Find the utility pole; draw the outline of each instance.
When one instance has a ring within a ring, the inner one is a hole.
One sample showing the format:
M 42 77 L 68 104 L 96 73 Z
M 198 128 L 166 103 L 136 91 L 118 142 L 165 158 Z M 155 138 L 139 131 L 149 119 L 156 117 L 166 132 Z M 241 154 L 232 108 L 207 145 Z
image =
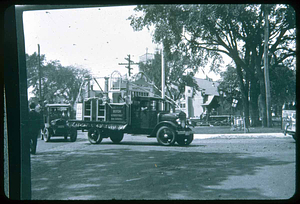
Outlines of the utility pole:
M 161 87 L 162 95 L 162 99 L 166 98 L 165 97 L 165 73 L 164 58 L 164 47 L 162 43 L 161 56 L 161 83 L 162 83 Z M 162 108 L 163 108 L 164 111 L 164 104 Z
M 41 73 L 40 58 L 40 46 L 38 43 L 38 70 L 39 84 L 39 99 L 42 104 L 43 102 L 42 96 L 41 85 Z
M 264 10 L 265 20 L 265 24 L 264 43 L 264 77 L 265 83 L 266 99 L 266 103 L 267 121 L 267 127 L 271 127 L 272 125 L 271 103 L 270 85 L 269 76 L 269 72 L 268 53 L 268 49 L 269 31 L 268 10 L 268 5 L 265 5 Z
M 130 65 L 136 65 L 140 64 L 138 63 L 133 62 L 130 58 L 130 54 L 126 55 L 129 57 L 125 58 L 126 61 L 127 59 L 128 63 L 119 63 L 119 65 L 127 65 L 129 66 L 125 66 L 128 70 L 128 75 L 130 76 L 131 75 L 131 71 L 132 69 Z

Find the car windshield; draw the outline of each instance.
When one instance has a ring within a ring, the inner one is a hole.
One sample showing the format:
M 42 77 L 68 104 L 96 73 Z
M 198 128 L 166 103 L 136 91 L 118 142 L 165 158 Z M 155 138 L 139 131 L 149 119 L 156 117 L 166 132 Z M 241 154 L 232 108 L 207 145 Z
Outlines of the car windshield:
M 51 107 L 50 109 L 50 113 L 49 113 L 52 118 L 69 118 L 70 116 L 70 112 L 68 108 L 69 107 Z

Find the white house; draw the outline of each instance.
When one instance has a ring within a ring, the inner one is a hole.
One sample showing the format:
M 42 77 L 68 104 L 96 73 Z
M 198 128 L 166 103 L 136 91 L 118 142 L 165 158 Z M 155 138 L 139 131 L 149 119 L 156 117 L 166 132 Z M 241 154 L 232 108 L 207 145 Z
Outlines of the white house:
M 178 103 L 180 107 L 180 109 L 186 113 L 188 118 L 195 117 L 199 117 L 203 114 L 205 114 L 208 110 L 213 108 L 215 107 L 217 103 L 217 99 L 219 95 L 218 90 L 219 83 L 206 79 L 195 78 L 196 81 L 200 89 L 194 96 L 194 98 L 192 98 L 192 88 L 187 86 L 185 88 L 185 92 L 182 96 Z

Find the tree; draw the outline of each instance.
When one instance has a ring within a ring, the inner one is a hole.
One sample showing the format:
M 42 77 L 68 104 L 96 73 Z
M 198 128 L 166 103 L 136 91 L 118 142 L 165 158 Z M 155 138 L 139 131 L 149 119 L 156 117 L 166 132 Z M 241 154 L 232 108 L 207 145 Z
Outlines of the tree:
M 178 56 L 171 59 L 168 55 L 167 58 L 169 57 L 165 62 L 165 75 L 166 93 L 171 99 L 175 101 L 180 98 L 181 94 L 185 92 L 185 86 L 189 86 L 193 88 L 193 95 L 199 88 L 197 83 L 193 77 L 193 72 L 184 73 L 189 70 L 188 65 L 187 67 L 185 60 Z M 141 63 L 139 66 L 140 70 L 146 74 L 154 83 L 157 88 L 161 91 L 161 55 L 157 50 L 154 55 L 154 59 L 145 63 Z M 161 95 L 160 91 L 156 90 L 156 95 Z
M 38 54 L 35 52 L 31 55 L 26 54 L 26 58 L 27 76 L 27 88 L 30 88 L 28 87 L 33 86 L 34 90 L 35 93 L 38 88 L 38 81 L 39 83 L 38 73 L 39 69 L 38 64 L 39 66 L 38 58 Z M 45 55 L 41 55 L 40 58 L 41 66 L 42 68 L 45 62 Z
M 162 42 L 171 53 L 178 50 L 190 57 L 197 67 L 208 62 L 210 58 L 212 62 L 212 69 L 217 68 L 222 61 L 222 54 L 229 56 L 235 64 L 235 68 L 243 101 L 244 115 L 246 119 L 246 126 L 249 127 L 249 106 L 252 106 L 252 110 L 258 110 L 258 98 L 261 98 L 263 125 L 266 125 L 266 113 L 264 76 L 262 63 L 263 51 L 263 36 L 265 23 L 263 18 L 264 10 L 263 5 L 226 4 L 216 4 L 210 5 L 139 5 L 134 10 L 143 12 L 143 16 L 133 15 L 129 18 L 134 29 L 139 30 L 145 27 L 153 26 L 155 30 L 154 37 L 154 42 Z M 295 12 L 290 5 L 268 5 L 270 34 L 269 41 L 269 53 L 276 65 L 283 64 L 290 60 L 295 67 L 295 41 L 296 37 L 295 32 Z M 258 113 L 252 112 L 254 120 L 258 122 Z
M 272 100 L 273 100 L 272 105 L 273 108 L 275 113 L 280 115 L 279 111 L 283 104 L 286 102 L 296 101 L 296 71 L 289 68 L 285 66 L 272 66 L 272 68 L 270 71 L 271 94 Z
M 241 101 L 241 93 L 239 87 L 239 81 L 237 80 L 237 76 L 236 71 L 234 67 L 230 65 L 227 65 L 227 70 L 223 72 L 220 73 L 221 77 L 218 88 L 219 93 L 222 93 L 224 101 L 220 101 L 222 107 L 225 107 L 225 111 L 230 113 L 231 115 L 232 113 L 232 104 L 234 99 L 240 101 Z
M 89 71 L 85 69 L 79 68 L 72 66 L 63 67 L 58 60 L 55 61 L 45 62 L 45 57 L 43 54 L 41 58 L 42 84 L 42 90 L 43 98 L 49 103 L 56 103 L 64 100 L 69 103 L 73 106 L 75 102 L 77 96 L 79 92 L 79 89 L 84 77 L 90 75 Z M 37 93 L 39 92 L 37 66 L 38 61 L 38 57 L 36 53 L 32 55 L 26 55 L 26 61 L 28 81 L 28 87 L 33 86 L 33 95 L 38 95 Z

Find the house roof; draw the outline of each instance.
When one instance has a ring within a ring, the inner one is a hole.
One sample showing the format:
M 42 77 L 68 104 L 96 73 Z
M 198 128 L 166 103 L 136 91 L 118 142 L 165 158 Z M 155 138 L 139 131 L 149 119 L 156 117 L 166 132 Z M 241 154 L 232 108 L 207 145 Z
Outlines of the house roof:
M 196 81 L 200 89 L 205 89 L 205 94 L 210 95 L 214 95 L 219 96 L 218 89 L 216 88 L 220 85 L 219 84 L 218 82 L 210 81 L 206 79 L 194 78 Z

